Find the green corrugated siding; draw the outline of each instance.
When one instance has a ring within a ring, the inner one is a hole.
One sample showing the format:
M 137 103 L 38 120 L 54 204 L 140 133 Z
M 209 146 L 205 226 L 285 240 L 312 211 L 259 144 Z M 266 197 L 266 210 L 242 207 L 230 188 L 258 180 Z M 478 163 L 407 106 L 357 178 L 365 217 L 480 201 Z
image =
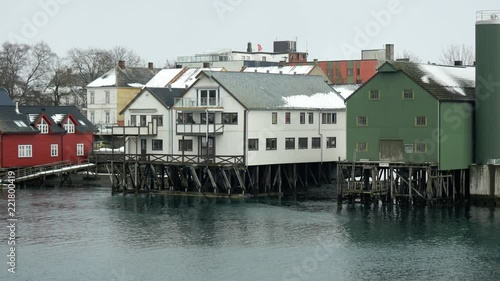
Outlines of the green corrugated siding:
M 441 105 L 441 116 L 440 120 L 441 126 L 441 133 L 439 142 L 441 143 L 440 158 L 440 169 L 444 170 L 467 169 L 472 162 L 473 152 L 473 105 L 469 103 L 463 103 L 443 102 Z
M 476 76 L 477 80 L 476 87 L 476 106 L 477 110 L 476 115 L 476 162 L 479 164 L 486 164 L 489 159 L 500 159 L 500 123 L 500 88 L 498 85 L 500 78 L 500 24 L 478 24 L 476 27 Z
M 416 143 L 427 143 L 427 153 L 404 153 L 404 160 L 408 162 L 420 163 L 425 162 L 437 162 L 437 140 L 432 136 L 438 125 L 438 101 L 400 71 L 393 73 L 379 73 L 352 96 L 347 101 L 347 158 L 352 161 L 357 142 L 368 142 L 368 152 L 356 152 L 356 160 L 362 159 L 379 160 L 380 140 L 403 140 L 404 144 L 413 145 L 414 150 Z M 415 127 L 415 116 L 427 116 L 427 127 Z M 356 116 L 368 116 L 368 127 L 357 127 L 356 122 Z M 406 87 L 414 90 L 414 100 L 403 100 L 403 91 Z M 368 100 L 370 89 L 380 89 L 380 100 Z

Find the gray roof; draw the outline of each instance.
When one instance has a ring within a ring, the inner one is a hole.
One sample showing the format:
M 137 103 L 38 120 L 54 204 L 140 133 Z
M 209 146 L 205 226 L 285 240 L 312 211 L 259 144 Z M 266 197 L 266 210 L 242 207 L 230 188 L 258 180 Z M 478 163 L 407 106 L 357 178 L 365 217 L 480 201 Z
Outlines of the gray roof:
M 296 96 L 309 97 L 318 94 L 332 94 L 334 99 L 342 100 L 325 81 L 323 77 L 319 76 L 291 75 L 245 72 L 203 72 L 207 77 L 212 78 L 223 87 L 239 101 L 242 105 L 248 109 L 267 109 L 288 107 L 303 108 L 309 108 L 312 106 L 296 106 L 297 102 L 293 106 L 287 105 L 287 98 Z M 324 104 L 318 104 L 317 108 L 321 108 Z
M 123 114 L 142 94 L 146 91 L 150 92 L 157 100 L 165 106 L 165 108 L 169 108 L 173 106 L 175 98 L 181 98 L 184 93 L 186 89 L 178 88 L 146 87 L 137 95 L 127 105 L 119 114 Z
M 15 106 L 15 104 L 10 98 L 8 95 L 8 91 L 3 88 L 0 88 L 0 106 Z
M 40 116 L 42 114 L 52 119 L 53 124 L 50 128 L 51 131 L 55 133 L 63 133 L 65 132 L 64 128 L 59 124 L 70 114 L 79 123 L 75 125 L 75 130 L 82 133 L 91 132 L 98 132 L 97 128 L 79 111 L 77 107 L 73 106 L 22 106 L 18 109 L 26 115 L 31 123 L 36 121 Z M 83 124 L 80 122 L 81 120 Z
M 390 65 L 396 70 L 402 71 L 415 82 L 439 100 L 462 101 L 474 101 L 475 93 L 475 67 L 465 66 L 450 66 L 423 64 L 418 64 L 410 62 L 394 62 L 386 62 L 386 64 Z M 380 67 L 379 72 L 384 66 L 384 65 Z
M 37 133 L 38 131 L 37 129 L 30 125 L 30 122 L 26 114 L 21 113 L 17 113 L 14 106 L 0 106 L 0 133 L 5 134 L 14 133 L 18 134 L 31 133 Z

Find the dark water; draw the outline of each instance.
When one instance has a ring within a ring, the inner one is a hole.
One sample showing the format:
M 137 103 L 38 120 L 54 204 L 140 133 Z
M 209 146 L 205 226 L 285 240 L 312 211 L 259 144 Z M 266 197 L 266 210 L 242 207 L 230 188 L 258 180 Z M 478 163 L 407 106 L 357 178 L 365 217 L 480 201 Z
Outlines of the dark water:
M 336 203 L 329 200 L 319 201 L 212 199 L 192 197 L 140 196 L 111 196 L 108 188 L 70 189 L 19 190 L 17 202 L 18 228 L 17 266 L 15 275 L 7 272 L 7 240 L 2 238 L 0 280 L 106 280 L 110 281 L 155 280 L 500 280 L 500 215 L 498 210 L 476 208 L 446 209 L 363 207 L 345 207 L 338 212 Z M 6 192 L 2 192 L 0 203 L 2 216 L 6 218 Z M 7 238 L 6 227 L 1 227 L 0 234 Z

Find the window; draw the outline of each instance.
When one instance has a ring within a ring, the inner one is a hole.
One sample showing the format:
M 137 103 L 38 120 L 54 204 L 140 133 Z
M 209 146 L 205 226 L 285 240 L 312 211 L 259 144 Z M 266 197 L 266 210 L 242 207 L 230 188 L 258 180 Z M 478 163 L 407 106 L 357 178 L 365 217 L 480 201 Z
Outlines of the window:
M 313 124 L 314 122 L 314 114 L 313 112 L 309 112 L 308 114 L 309 124 Z
M 327 148 L 336 148 L 336 137 L 327 137 L 326 142 L 327 142 L 326 145 Z
M 105 123 L 108 124 L 109 124 L 111 120 L 110 115 L 110 111 L 105 111 Z
M 367 143 L 365 142 L 358 142 L 356 145 L 356 151 L 360 152 L 364 152 L 368 151 L 367 148 Z
M 58 144 L 51 144 L 51 157 L 57 157 L 58 155 Z
M 108 104 L 110 103 L 110 93 L 109 91 L 105 91 L 105 103 Z
M 159 139 L 153 139 L 152 142 L 152 150 L 155 151 L 159 151 L 163 150 L 163 140 Z
M 70 103 L 69 97 L 67 95 L 65 98 L 65 105 L 69 105 Z
M 201 90 L 199 91 L 200 103 L 201 106 L 217 106 L 218 104 L 217 94 L 217 90 L 213 89 L 214 90 Z
M 277 112 L 272 112 L 272 124 L 277 124 Z
M 300 115 L 300 124 L 305 124 L 305 112 L 301 112 Z
M 264 55 L 262 58 L 262 62 L 263 60 L 265 62 L 267 59 Z
M 92 90 L 90 93 L 90 99 L 89 104 L 94 104 L 95 102 L 95 94 Z
M 289 112 L 285 112 L 285 124 L 291 124 L 291 113 Z
M 213 113 L 209 113 L 208 116 L 208 123 L 210 124 L 214 124 L 215 122 L 215 114 Z M 201 124 L 206 124 L 207 120 L 206 119 L 206 113 L 201 113 L 200 116 Z
M 192 151 L 193 149 L 193 141 L 191 140 L 179 140 L 179 151 Z
M 70 120 L 72 119 L 67 119 L 66 123 L 63 124 L 63 128 L 65 129 L 68 134 L 74 134 L 75 132 L 75 127 L 72 121 Z
M 415 125 L 418 127 L 423 127 L 427 126 L 427 117 L 425 116 L 417 116 L 415 119 Z
M 143 127 L 147 126 L 147 116 L 145 115 L 140 115 L 140 126 Z
M 356 119 L 357 126 L 367 126 L 367 117 L 365 116 L 357 116 L 357 121 Z
M 163 115 L 152 115 L 152 121 L 155 120 L 157 121 L 157 126 L 161 127 L 162 125 L 163 127 Z
M 266 141 L 266 150 L 276 150 L 277 148 L 277 139 L 275 138 L 267 138 Z
M 404 89 L 403 94 L 403 99 L 412 99 L 414 98 L 413 91 L 412 89 Z
M 32 145 L 18 145 L 18 158 L 31 158 L 32 156 Z
M 322 124 L 336 124 L 337 122 L 336 117 L 336 113 L 322 113 Z
M 379 90 L 370 90 L 369 93 L 369 99 L 372 100 L 378 100 L 380 99 L 380 95 Z
M 285 138 L 285 149 L 295 149 L 295 138 Z
M 222 123 L 224 124 L 237 125 L 238 123 L 238 113 L 222 113 Z
M 415 149 L 416 153 L 426 153 L 427 151 L 427 144 L 423 143 L 419 143 L 415 144 Z
M 350 67 L 347 71 L 347 75 L 351 76 L 352 74 L 353 76 L 353 69 L 351 68 Z
M 77 156 L 84 156 L 84 144 L 77 144 Z
M 90 119 L 91 123 L 95 123 L 95 112 L 94 111 L 90 111 Z
M 178 113 L 177 122 L 179 124 L 193 124 L 194 122 L 193 117 L 193 113 Z
M 313 137 L 312 140 L 312 147 L 313 149 L 317 149 L 321 148 L 321 138 L 317 137 Z
M 251 151 L 255 151 L 259 150 L 259 143 L 258 139 L 249 139 L 248 142 L 248 150 Z
M 131 115 L 130 118 L 130 126 L 136 126 L 137 124 L 137 116 L 135 115 Z
M 298 148 L 301 149 L 307 149 L 308 147 L 308 138 L 299 138 L 298 143 Z
M 37 127 L 40 131 L 41 134 L 48 134 L 49 132 L 49 128 L 48 123 L 44 120 L 46 119 L 41 118 L 40 122 L 37 126 Z

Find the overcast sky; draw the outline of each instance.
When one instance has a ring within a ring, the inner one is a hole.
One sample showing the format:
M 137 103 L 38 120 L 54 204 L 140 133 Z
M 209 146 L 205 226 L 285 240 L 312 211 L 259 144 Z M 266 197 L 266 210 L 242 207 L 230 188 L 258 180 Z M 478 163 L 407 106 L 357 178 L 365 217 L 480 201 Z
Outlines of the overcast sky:
M 167 59 L 171 60 L 183 55 L 192 55 L 212 49 L 228 48 L 244 51 L 249 41 L 262 46 L 265 51 L 272 51 L 272 41 L 277 40 L 298 40 L 298 51 L 308 51 L 310 59 L 328 60 L 359 59 L 361 49 L 377 49 L 388 43 L 395 44 L 396 56 L 406 50 L 413 52 L 424 61 L 438 62 L 442 49 L 451 44 L 474 45 L 474 31 L 477 11 L 499 9 L 498 0 L 441 0 L 437 1 L 423 0 L 340 1 L 312 0 L 171 0 L 162 1 L 144 0 L 139 1 L 125 0 L 118 1 L 88 0 L 24 0 L 20 1 L 2 1 L 2 21 L 0 32 L 0 42 L 11 40 L 27 43 L 46 41 L 57 54 L 64 55 L 71 48 L 81 48 L 94 47 L 109 48 L 120 45 L 133 49 L 147 61 L 152 61 L 162 67 Z

